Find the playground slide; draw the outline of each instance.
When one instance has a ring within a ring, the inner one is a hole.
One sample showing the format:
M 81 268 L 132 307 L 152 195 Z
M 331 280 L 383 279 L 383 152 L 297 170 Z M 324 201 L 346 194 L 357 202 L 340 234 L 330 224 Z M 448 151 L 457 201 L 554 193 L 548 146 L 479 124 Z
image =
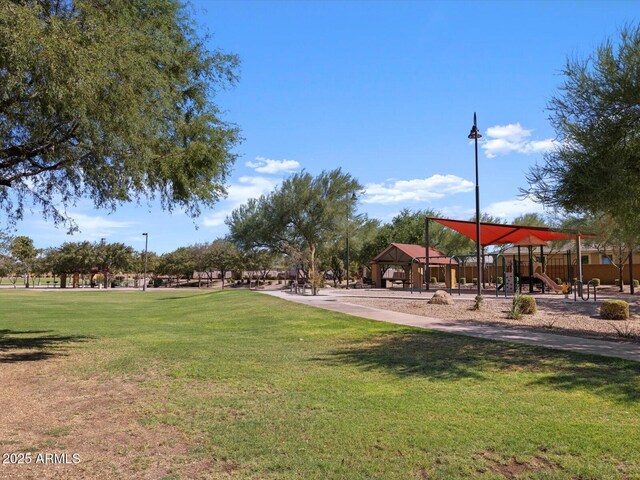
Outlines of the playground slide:
M 563 289 L 561 285 L 559 285 L 555 282 L 549 277 L 546 274 L 538 272 L 534 272 L 534 277 L 541 280 L 550 289 L 556 292 L 561 293 Z

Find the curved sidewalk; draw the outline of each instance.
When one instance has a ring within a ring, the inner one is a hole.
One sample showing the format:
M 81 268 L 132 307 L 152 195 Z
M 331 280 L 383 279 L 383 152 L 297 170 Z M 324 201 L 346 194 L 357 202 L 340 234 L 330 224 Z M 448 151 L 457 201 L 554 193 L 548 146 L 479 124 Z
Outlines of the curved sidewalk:
M 459 322 L 444 320 L 428 317 L 385 310 L 339 301 L 335 296 L 328 294 L 313 296 L 293 294 L 285 291 L 262 291 L 262 293 L 274 296 L 286 300 L 368 319 L 480 338 L 485 339 L 517 343 L 595 355 L 605 356 L 640 362 L 640 344 L 606 341 L 549 333 L 525 331 L 513 328 L 503 328 L 479 323 Z

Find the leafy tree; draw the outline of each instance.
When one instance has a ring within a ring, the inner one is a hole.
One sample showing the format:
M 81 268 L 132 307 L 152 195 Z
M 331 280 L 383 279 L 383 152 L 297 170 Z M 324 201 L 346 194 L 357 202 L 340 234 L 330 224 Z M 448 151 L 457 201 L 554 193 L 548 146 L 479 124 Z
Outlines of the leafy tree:
M 145 250 L 133 252 L 132 259 L 131 270 L 136 273 L 136 281 L 135 285 L 136 287 L 140 286 L 138 282 L 141 279 L 144 272 L 145 262 Z M 147 274 L 152 273 L 152 278 L 156 279 L 159 257 L 154 251 L 147 251 Z
M 18 263 L 18 267 L 26 276 L 26 282 L 25 287 L 29 289 L 29 279 L 30 271 L 34 263 L 39 252 L 39 250 L 35 247 L 32 239 L 26 236 L 18 236 L 13 241 L 10 247 L 11 254 Z
M 264 282 L 269 272 L 273 267 L 276 260 L 276 254 L 267 249 L 257 249 L 246 252 L 239 252 L 241 261 L 245 269 L 249 272 L 250 278 L 254 276 L 255 272 L 259 274 L 259 280 Z
M 330 171 L 324 171 L 315 177 L 306 172 L 297 173 L 288 178 L 270 194 L 251 201 L 234 211 L 227 220 L 232 240 L 246 248 L 264 247 L 285 253 L 290 249 L 308 253 L 309 274 L 314 285 L 317 275 L 317 254 L 322 247 L 345 235 L 341 227 L 354 202 L 351 195 L 362 187 L 352 176 L 338 169 Z M 312 292 L 317 293 L 315 285 Z
M 172 252 L 161 255 L 159 259 L 157 269 L 158 273 L 168 275 L 175 275 L 179 281 L 180 277 L 185 277 L 190 280 L 196 267 L 196 261 L 193 250 L 188 247 L 180 247 Z
M 549 225 L 545 218 L 541 215 L 537 213 L 526 213 L 516 217 L 511 223 L 514 225 L 518 225 L 540 227 L 548 227 Z
M 93 246 L 95 262 L 95 267 L 104 274 L 104 287 L 107 288 L 109 284 L 109 274 L 114 272 L 127 270 L 131 268 L 133 261 L 134 252 L 133 248 L 122 243 L 104 243 L 100 242 Z
M 629 261 L 631 250 L 629 246 L 635 244 L 635 239 L 632 234 L 626 228 L 622 227 L 611 217 L 605 214 L 587 214 L 582 216 L 570 216 L 565 219 L 562 225 L 564 229 L 576 231 L 587 232 L 594 234 L 592 238 L 588 238 L 583 241 L 584 245 L 593 247 L 602 255 L 608 256 L 612 266 L 618 270 L 619 286 L 621 293 L 624 289 L 623 282 L 623 272 L 625 264 Z
M 366 265 L 378 254 L 391 243 L 400 243 L 424 245 L 425 225 L 425 217 L 441 217 L 440 213 L 433 210 L 419 210 L 413 212 L 404 208 L 400 213 L 393 218 L 391 222 L 380 227 L 375 237 L 365 242 L 359 254 L 359 260 Z M 430 223 L 430 246 L 438 249 L 446 255 L 463 254 L 470 252 L 475 248 L 471 240 L 455 231 L 445 227 L 435 222 Z M 482 215 L 481 220 L 485 222 L 487 217 Z
M 225 279 L 226 273 L 241 268 L 241 258 L 238 250 L 232 242 L 223 239 L 219 239 L 212 242 L 206 253 L 206 264 L 209 269 L 220 271 L 222 282 L 222 287 L 224 290 Z
M 585 59 L 569 59 L 564 68 L 565 79 L 558 94 L 550 102 L 551 121 L 556 130 L 558 141 L 555 149 L 546 155 L 543 163 L 532 168 L 528 175 L 529 188 L 526 192 L 534 199 L 550 206 L 580 215 L 586 213 L 605 213 L 627 232 L 640 233 L 640 216 L 637 215 L 640 195 L 640 78 L 640 26 L 623 27 L 618 41 L 607 40 Z
M 206 49 L 184 4 L 177 0 L 114 0 L 108 1 L 54 0 L 6 0 L 0 3 L 0 194 L 0 205 L 12 220 L 20 219 L 29 201 L 57 222 L 69 220 L 56 202 L 66 207 L 82 196 L 90 197 L 96 206 L 114 208 L 120 203 L 143 197 L 159 197 L 163 208 L 182 207 L 188 214 L 197 215 L 201 205 L 211 206 L 225 193 L 224 182 L 235 157 L 231 150 L 238 141 L 238 130 L 221 119 L 219 110 L 213 100 L 217 90 L 236 83 L 237 56 Z
M 13 258 L 9 255 L 0 254 L 0 283 L 3 278 L 9 275 L 15 271 L 16 267 Z

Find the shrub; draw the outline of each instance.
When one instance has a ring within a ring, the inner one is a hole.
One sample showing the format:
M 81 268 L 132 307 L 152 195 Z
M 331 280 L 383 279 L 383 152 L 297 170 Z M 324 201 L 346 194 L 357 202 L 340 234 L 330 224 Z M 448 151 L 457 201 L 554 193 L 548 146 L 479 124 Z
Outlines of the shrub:
M 520 304 L 519 299 L 520 295 L 516 294 L 513 299 L 511 310 L 508 312 L 507 317 L 509 319 L 517 320 L 521 319 L 522 315 L 522 313 L 520 309 Z
M 602 303 L 600 310 L 600 314 L 602 318 L 610 320 L 627 320 L 629 317 L 629 305 L 626 301 L 622 300 L 607 300 Z
M 557 277 L 555 279 L 555 283 L 559 285 L 561 285 L 563 282 L 561 278 Z
M 472 281 L 473 285 L 477 285 L 478 281 L 478 279 L 476 278 L 472 278 Z
M 620 281 L 619 279 L 615 279 L 614 282 L 615 286 L 620 286 Z M 622 284 L 624 287 L 624 280 Z
M 594 287 L 596 287 L 600 286 L 601 282 L 599 278 L 593 278 L 592 277 L 591 282 Z
M 471 309 L 472 310 L 480 310 L 483 308 L 484 304 L 484 298 L 482 295 L 478 295 L 475 297 L 474 304 Z
M 503 277 L 499 276 L 498 278 L 497 276 L 497 284 L 499 284 L 499 285 L 503 283 Z
M 634 287 L 638 287 L 640 286 L 640 282 L 638 280 L 634 279 L 633 281 L 633 285 Z
M 437 283 L 437 278 L 435 277 L 431 277 L 430 279 L 430 283 Z
M 460 279 L 460 283 L 463 285 L 466 285 L 466 279 L 465 277 L 461 277 Z
M 523 314 L 535 314 L 537 310 L 536 302 L 534 297 L 530 295 L 518 295 L 514 297 L 514 303 L 518 304 L 520 312 Z
M 315 272 L 315 274 L 311 276 L 310 281 L 313 293 L 315 294 L 317 291 L 324 287 L 325 283 L 324 275 L 319 272 Z

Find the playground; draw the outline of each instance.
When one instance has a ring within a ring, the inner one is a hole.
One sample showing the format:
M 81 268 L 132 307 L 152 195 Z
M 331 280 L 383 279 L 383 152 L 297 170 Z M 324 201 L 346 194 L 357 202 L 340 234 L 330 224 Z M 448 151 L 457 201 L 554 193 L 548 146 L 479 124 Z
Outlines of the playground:
M 524 315 L 518 320 L 508 318 L 513 299 L 502 296 L 485 295 L 485 302 L 481 310 L 472 310 L 475 294 L 471 292 L 452 295 L 453 305 L 428 304 L 438 285 L 429 292 L 411 293 L 409 289 L 364 290 L 332 291 L 338 301 L 394 311 L 453 321 L 481 323 L 534 331 L 626 342 L 640 342 L 640 302 L 626 294 L 620 294 L 615 287 L 598 287 L 597 301 L 590 300 L 585 301 L 571 294 L 567 298 L 563 295 L 546 294 L 536 293 L 537 312 L 532 315 Z M 609 299 L 623 299 L 630 302 L 630 319 L 626 321 L 605 320 L 600 317 L 599 312 L 602 301 Z

